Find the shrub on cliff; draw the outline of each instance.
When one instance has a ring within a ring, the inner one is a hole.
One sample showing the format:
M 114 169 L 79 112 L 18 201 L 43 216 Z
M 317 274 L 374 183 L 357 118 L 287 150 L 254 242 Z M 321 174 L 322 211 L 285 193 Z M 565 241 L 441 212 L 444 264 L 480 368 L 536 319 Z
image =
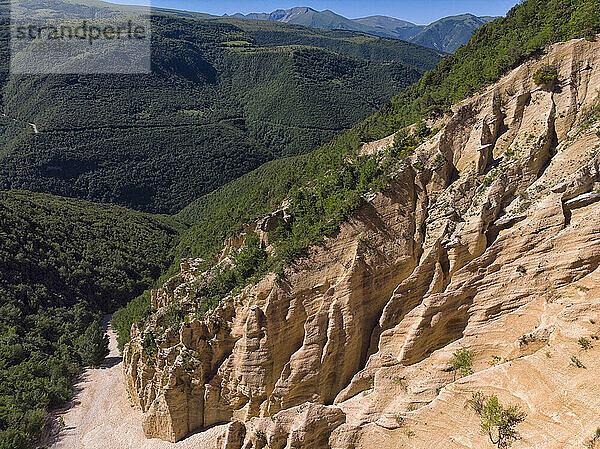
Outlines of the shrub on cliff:
M 600 441 L 600 427 L 598 428 L 597 428 L 593 436 L 585 443 L 585 447 L 589 449 L 595 449 Z
M 453 354 L 450 364 L 455 377 L 457 372 L 461 377 L 469 375 L 473 373 L 472 364 L 473 355 L 471 351 L 470 351 L 465 348 L 461 348 Z
M 533 76 L 533 80 L 536 85 L 541 86 L 546 86 L 551 87 L 555 86 L 558 80 L 558 71 L 556 67 L 551 65 L 545 65 L 536 71 Z
M 481 418 L 480 429 L 481 433 L 488 436 L 491 442 L 500 449 L 504 449 L 510 447 L 512 443 L 519 439 L 519 434 L 515 427 L 526 419 L 526 413 L 517 406 L 503 407 L 499 402 L 498 397 L 494 395 L 487 397 L 482 392 L 476 392 L 468 402 L 467 400 L 467 406 L 471 408 Z

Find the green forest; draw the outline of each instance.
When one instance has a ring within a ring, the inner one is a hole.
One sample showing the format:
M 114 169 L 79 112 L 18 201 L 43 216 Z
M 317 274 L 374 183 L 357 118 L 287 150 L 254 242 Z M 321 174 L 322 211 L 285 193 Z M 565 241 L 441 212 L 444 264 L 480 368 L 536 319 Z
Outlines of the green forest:
M 0 189 L 22 189 L 117 204 L 148 212 L 175 213 L 194 200 L 278 157 L 307 153 L 374 112 L 399 91 L 416 81 L 440 60 L 440 53 L 397 40 L 372 37 L 357 33 L 337 33 L 283 25 L 276 36 L 255 26 L 249 32 L 227 21 L 177 17 L 171 14 L 156 14 L 153 18 L 152 75 L 81 75 L 11 76 L 2 85 L 2 108 L 7 117 L 0 119 Z M 40 133 L 35 134 L 27 123 L 35 123 Z
M 122 346 L 127 340 L 131 323 L 144 320 L 150 309 L 148 290 L 176 271 L 181 257 L 201 257 L 210 262 L 225 240 L 246 224 L 276 209 L 288 198 L 293 221 L 272 232 L 277 252 L 270 258 L 251 240 L 238 255 L 238 266 L 198 293 L 208 311 L 233 288 L 254 280 L 268 270 L 282 270 L 310 245 L 331 234 L 364 202 L 365 193 L 385 189 L 390 175 L 422 139 L 434 132 L 421 124 L 414 135 L 400 133 L 387 155 L 358 158 L 357 151 L 363 141 L 381 138 L 432 115 L 444 113 L 450 105 L 494 81 L 525 58 L 538 56 L 546 44 L 578 37 L 592 39 L 600 30 L 600 0 L 526 0 L 501 18 L 477 30 L 470 42 L 366 120 L 359 121 L 378 107 L 375 100 L 365 103 L 364 83 L 380 63 L 419 75 L 419 70 L 379 55 L 368 61 L 353 51 L 372 51 L 372 44 L 331 32 L 345 43 L 342 49 L 315 49 L 304 43 L 280 41 L 276 31 L 244 30 L 229 21 L 188 19 L 189 27 L 169 16 L 156 19 L 167 32 L 156 45 L 164 45 L 165 58 L 155 62 L 156 77 L 107 79 L 78 77 L 10 79 L 3 88 L 4 110 L 16 110 L 20 118 L 39 122 L 41 129 L 54 131 L 34 135 L 26 128 L 3 123 L 0 188 L 18 187 L 129 205 L 142 209 L 172 211 L 189 202 L 188 206 L 173 216 L 152 215 L 120 207 L 14 190 L 0 193 L 0 339 L 0 448 L 27 448 L 44 426 L 46 410 L 63 405 L 71 396 L 71 381 L 84 365 L 93 365 L 102 354 L 98 318 L 122 306 L 113 319 Z M 320 99 L 317 88 L 342 81 L 360 89 L 346 111 L 295 108 L 281 100 L 280 86 L 301 98 Z M 261 80 L 236 97 L 210 109 L 222 85 L 213 57 L 230 70 L 229 87 L 247 83 L 251 76 Z M 63 106 L 82 103 L 77 91 L 92 98 L 77 116 L 66 117 Z M 173 55 L 185 50 L 197 69 L 190 72 L 176 62 Z M 221 36 L 219 43 L 192 44 L 204 35 Z M 38 107 L 32 91 L 40 91 L 50 102 Z M 122 102 L 113 115 L 97 113 L 109 109 L 116 97 Z M 206 169 L 201 188 L 190 172 Z M 306 129 L 330 118 L 331 129 Z M 77 86 L 71 98 L 59 95 L 71 83 Z M 186 152 L 187 146 L 205 145 L 206 153 Z M 259 128 L 266 117 L 282 126 L 277 127 Z M 213 90 L 211 96 L 200 98 L 190 93 Z M 287 125 L 295 113 L 300 130 Z M 389 87 L 389 96 L 409 83 Z M 227 142 L 248 152 L 237 154 Z M 342 127 L 330 117 L 345 117 Z M 243 120 L 231 113 L 243 111 Z M 321 141 L 332 139 L 311 152 Z M 138 129 L 126 128 L 134 121 Z M 98 130 L 86 129 L 91 122 Z M 138 87 L 150 96 L 139 95 Z M 274 71 L 265 75 L 265 66 Z
M 46 424 L 46 409 L 63 406 L 72 395 L 71 382 L 83 366 L 96 364 L 106 353 L 94 354 L 92 343 L 98 334 L 98 319 L 134 298 L 150 287 L 170 263 L 170 247 L 183 227 L 172 218 L 148 215 L 118 207 L 25 192 L 0 192 L 0 448 L 26 448 Z

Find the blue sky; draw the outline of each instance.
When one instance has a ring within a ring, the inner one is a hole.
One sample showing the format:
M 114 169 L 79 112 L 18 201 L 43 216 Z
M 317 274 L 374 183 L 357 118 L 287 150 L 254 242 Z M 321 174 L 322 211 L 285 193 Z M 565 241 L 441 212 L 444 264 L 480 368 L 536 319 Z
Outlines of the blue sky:
M 328 9 L 350 18 L 354 18 L 372 15 L 385 15 L 421 24 L 427 24 L 442 17 L 469 12 L 478 15 L 504 15 L 510 8 L 516 4 L 518 0 L 370 0 L 235 0 L 151 0 L 153 6 L 204 12 L 217 15 L 254 12 L 270 12 L 275 9 L 285 9 L 295 6 L 309 6 L 318 10 Z M 113 0 L 114 3 L 133 4 L 145 3 L 134 0 Z

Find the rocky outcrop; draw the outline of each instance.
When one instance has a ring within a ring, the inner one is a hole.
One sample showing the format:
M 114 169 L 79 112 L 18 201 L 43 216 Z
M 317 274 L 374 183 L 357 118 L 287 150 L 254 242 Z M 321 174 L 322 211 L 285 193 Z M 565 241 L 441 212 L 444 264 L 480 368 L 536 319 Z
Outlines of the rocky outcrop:
M 594 332 L 590 320 L 600 319 L 600 292 L 593 288 L 600 264 L 600 128 L 589 112 L 597 104 L 600 85 L 600 44 L 579 40 L 552 46 L 542 60 L 529 61 L 480 94 L 455 106 L 453 116 L 432 124 L 443 128 L 420 147 L 412 162 L 421 161 L 423 170 L 404 164 L 386 190 L 372 197 L 340 230 L 279 275 L 271 274 L 221 303 L 208 317 L 195 312 L 194 285 L 210 276 L 189 260 L 182 263 L 182 272 L 151 296 L 156 310 L 145 329 L 135 329 L 123 355 L 127 389 L 133 401 L 143 409 L 146 436 L 176 441 L 193 431 L 219 423 L 232 422 L 218 444 L 223 448 L 375 448 L 418 447 L 487 448 L 475 418 L 463 408 L 472 391 L 494 391 L 502 400 L 520 405 L 529 414 L 517 447 L 577 447 L 599 424 L 586 417 L 600 412 L 600 400 L 581 401 L 599 386 L 590 369 L 579 369 L 578 380 L 568 379 L 569 361 L 580 337 Z M 538 67 L 549 62 L 559 67 L 560 86 L 552 92 L 534 85 L 530 79 Z M 458 380 L 448 367 L 452 354 L 463 346 L 473 353 L 474 374 Z M 267 246 L 269 230 L 287 217 L 281 211 L 252 226 Z M 188 314 L 181 324 L 169 327 L 165 317 L 175 301 Z M 393 139 L 368 144 L 365 154 L 382 151 Z M 228 252 L 242 244 L 231 240 Z M 560 389 L 563 381 L 577 390 Z

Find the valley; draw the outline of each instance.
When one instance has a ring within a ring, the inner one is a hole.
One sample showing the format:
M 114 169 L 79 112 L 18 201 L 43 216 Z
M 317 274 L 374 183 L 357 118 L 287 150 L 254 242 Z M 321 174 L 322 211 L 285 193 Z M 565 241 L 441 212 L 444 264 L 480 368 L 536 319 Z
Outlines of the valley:
M 525 0 L 502 17 L 473 26 L 471 39 L 451 53 L 357 30 L 325 30 L 274 20 L 213 16 L 164 8 L 154 9 L 152 75 L 0 75 L 3 112 L 0 131 L 0 448 L 207 447 L 219 449 L 430 448 L 592 448 L 600 444 L 600 404 L 596 401 L 600 263 L 600 1 Z M 107 17 L 130 9 L 88 0 L 75 12 Z M 7 42 L 8 2 L 0 2 L 0 42 Z M 365 26 L 389 26 L 389 17 L 360 18 Z M 439 38 L 460 42 L 440 26 L 430 29 Z M 0 46 L 0 67 L 8 67 L 8 50 Z M 26 4 L 52 11 L 57 1 Z M 101 326 L 112 313 L 107 338 Z M 461 24 L 478 17 L 456 16 Z
M 153 213 L 176 213 L 196 198 L 204 195 L 274 159 L 307 153 L 374 112 L 400 90 L 416 81 L 440 60 L 441 53 L 413 44 L 350 32 L 343 34 L 285 25 L 272 32 L 268 24 L 245 26 L 245 21 L 210 20 L 205 18 L 184 18 L 168 13 L 156 13 L 153 17 L 152 75 L 28 76 L 2 77 L 2 112 L 12 119 L 2 122 L 0 165 L 0 187 L 5 190 L 22 189 L 115 204 Z M 24 123 L 35 123 L 35 130 L 24 127 Z M 1 66 L 8 66 L 7 56 L 0 61 Z

